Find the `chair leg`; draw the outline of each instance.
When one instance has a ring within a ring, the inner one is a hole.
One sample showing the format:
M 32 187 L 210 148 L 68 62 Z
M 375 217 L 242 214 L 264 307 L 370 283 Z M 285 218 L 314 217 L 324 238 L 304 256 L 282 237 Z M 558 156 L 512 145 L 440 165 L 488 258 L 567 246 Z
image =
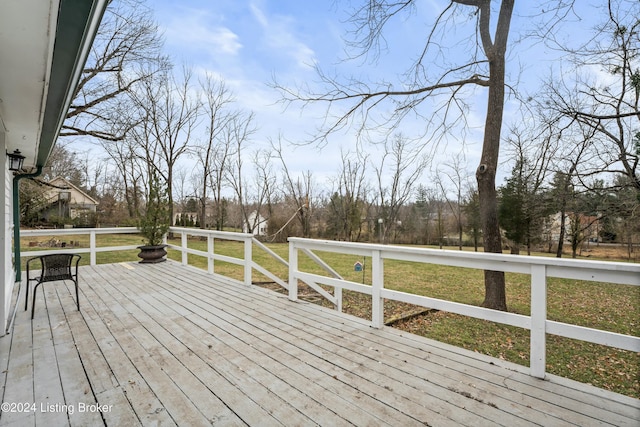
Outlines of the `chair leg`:
M 25 301 L 25 308 L 24 310 L 26 311 L 28 307 L 28 302 L 29 292 L 30 282 L 28 279 L 26 283 Z
M 41 283 L 37 283 L 34 288 L 33 291 L 32 302 L 31 319 L 33 320 L 34 317 L 35 307 L 36 294 L 37 288 Z M 44 289 L 43 291 L 43 297 L 44 295 Z
M 31 319 L 34 319 L 35 306 L 36 294 L 37 287 L 41 285 L 42 283 L 41 281 L 34 286 L 32 298 L 32 302 Z M 79 311 L 80 309 L 79 298 L 79 288 L 77 280 L 73 280 L 75 286 L 76 300 L 77 310 Z M 25 310 L 27 309 L 28 295 L 28 287 L 27 290 L 27 294 L 25 298 Z M 43 289 L 43 298 L 44 296 L 44 287 Z
M 74 281 L 75 285 L 76 299 L 77 308 L 78 312 L 80 310 L 79 297 L 78 281 L 76 280 Z

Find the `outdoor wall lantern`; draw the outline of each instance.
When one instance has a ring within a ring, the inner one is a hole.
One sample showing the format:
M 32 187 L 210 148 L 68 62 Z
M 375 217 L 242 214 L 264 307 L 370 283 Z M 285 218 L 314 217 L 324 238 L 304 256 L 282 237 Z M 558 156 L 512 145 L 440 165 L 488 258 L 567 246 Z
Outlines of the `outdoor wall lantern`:
M 16 149 L 13 153 L 6 153 L 9 158 L 9 170 L 12 171 L 20 171 L 22 168 L 25 157 L 21 154 L 20 150 Z

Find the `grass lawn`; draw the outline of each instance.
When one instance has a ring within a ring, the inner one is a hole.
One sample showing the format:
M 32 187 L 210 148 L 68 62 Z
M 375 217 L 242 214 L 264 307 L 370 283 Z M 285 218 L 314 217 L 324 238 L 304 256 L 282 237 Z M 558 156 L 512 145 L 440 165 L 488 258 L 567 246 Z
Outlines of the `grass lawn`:
M 385 304 L 385 321 L 394 320 L 393 327 L 523 365 L 529 366 L 529 331 L 521 329 L 444 312 L 432 311 L 388 300 Z M 548 319 L 636 336 L 640 336 L 640 287 L 560 279 L 548 279 Z M 547 339 L 547 372 L 587 383 L 640 399 L 640 354 L 549 335 Z M 483 273 L 478 270 L 408 262 L 387 260 L 385 264 L 385 286 L 392 289 L 479 306 L 484 294 Z M 371 259 L 327 252 L 315 252 L 348 281 L 371 284 Z M 507 273 L 507 303 L 510 312 L 528 315 L 530 311 L 530 276 Z M 370 320 L 371 301 L 368 296 L 348 291 L 343 292 L 343 311 Z M 286 267 L 273 259 L 262 250 L 253 246 L 253 257 L 256 262 L 285 280 L 288 274 Z M 141 237 L 135 235 L 98 235 L 98 246 L 109 246 L 141 244 Z M 243 259 L 244 250 L 242 242 L 216 241 L 214 252 Z M 98 264 L 137 260 L 136 251 L 98 253 Z M 243 266 L 215 261 L 215 272 L 241 280 L 243 276 Z M 300 269 L 323 275 L 327 274 L 304 254 L 299 254 Z M 269 244 L 268 247 L 284 258 L 288 258 L 288 244 Z M 207 259 L 189 254 L 189 264 L 207 269 Z M 188 243 L 190 248 L 206 251 L 206 242 L 193 237 Z M 71 236 L 66 241 L 78 239 L 80 247 L 88 247 L 88 236 Z M 27 240 L 23 239 L 23 251 L 46 249 L 38 246 L 30 246 Z M 180 261 L 182 256 L 179 251 L 169 249 L 169 258 Z M 252 279 L 256 282 L 269 282 L 267 278 L 254 271 Z M 356 272 L 353 267 L 356 261 L 364 262 L 364 271 Z M 329 302 L 313 297 L 315 301 L 329 307 Z M 82 264 L 88 264 L 88 254 L 82 258 Z M 301 285 L 301 293 L 313 293 Z M 169 243 L 179 244 L 179 239 Z

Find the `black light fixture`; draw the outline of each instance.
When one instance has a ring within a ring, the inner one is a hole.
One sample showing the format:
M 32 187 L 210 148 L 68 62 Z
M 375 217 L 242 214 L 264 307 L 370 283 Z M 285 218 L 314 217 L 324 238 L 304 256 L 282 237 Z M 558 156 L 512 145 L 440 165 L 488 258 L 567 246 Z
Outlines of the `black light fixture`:
M 12 171 L 19 171 L 23 168 L 22 167 L 25 157 L 21 154 L 20 150 L 16 149 L 13 153 L 8 153 L 7 151 L 7 155 L 9 158 L 9 170 Z

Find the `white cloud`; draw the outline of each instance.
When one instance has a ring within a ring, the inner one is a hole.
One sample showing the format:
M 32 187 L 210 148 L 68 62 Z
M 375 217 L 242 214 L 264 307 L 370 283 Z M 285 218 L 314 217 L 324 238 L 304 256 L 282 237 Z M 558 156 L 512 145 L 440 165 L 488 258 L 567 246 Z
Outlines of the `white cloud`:
M 276 15 L 268 16 L 254 1 L 250 5 L 251 13 L 262 28 L 264 32 L 264 41 L 274 54 L 279 56 L 283 55 L 292 58 L 299 67 L 306 68 L 311 68 L 316 62 L 315 51 L 299 39 L 294 30 L 295 23 L 295 19 L 282 15 Z
M 236 54 L 241 49 L 242 45 L 239 43 L 237 35 L 227 28 L 223 27 L 219 27 L 212 30 L 211 38 L 209 42 L 214 44 L 219 52 L 231 54 Z
M 237 55 L 243 47 L 239 40 L 239 36 L 226 26 L 220 24 L 215 17 L 211 15 L 208 11 L 193 9 L 182 9 L 183 13 L 177 14 L 170 20 L 165 28 L 165 36 L 168 43 L 190 51 L 194 51 L 207 52 L 211 55 Z

